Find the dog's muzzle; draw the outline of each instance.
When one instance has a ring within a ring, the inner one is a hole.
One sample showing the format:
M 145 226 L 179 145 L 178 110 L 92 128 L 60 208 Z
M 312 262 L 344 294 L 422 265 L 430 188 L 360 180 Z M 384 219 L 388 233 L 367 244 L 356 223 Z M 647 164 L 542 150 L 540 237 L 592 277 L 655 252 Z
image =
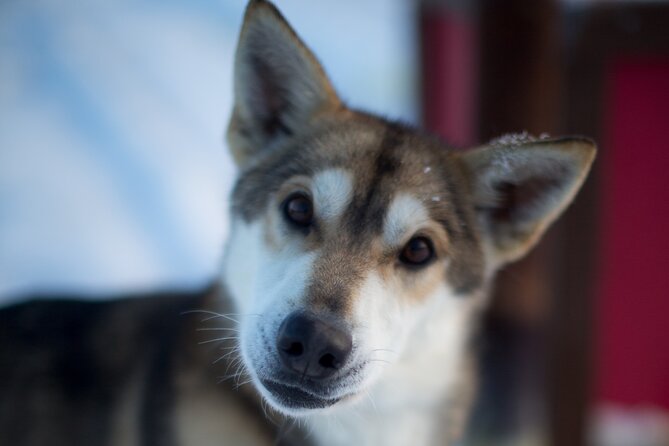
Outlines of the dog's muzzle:
M 326 390 L 350 357 L 353 343 L 350 331 L 334 321 L 306 312 L 294 312 L 287 316 L 279 328 L 276 341 L 276 347 L 280 361 L 280 379 L 262 379 L 262 385 L 283 405 L 293 408 L 323 408 L 335 403 L 341 398 L 330 398 Z

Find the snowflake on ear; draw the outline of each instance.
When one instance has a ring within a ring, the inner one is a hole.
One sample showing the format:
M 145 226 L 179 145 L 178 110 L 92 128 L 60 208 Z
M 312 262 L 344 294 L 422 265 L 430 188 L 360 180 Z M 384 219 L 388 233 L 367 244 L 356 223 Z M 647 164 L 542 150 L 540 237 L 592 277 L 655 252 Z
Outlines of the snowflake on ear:
M 533 135 L 526 131 L 523 131 L 519 133 L 511 133 L 505 134 L 490 141 L 489 145 L 495 147 L 509 147 L 521 145 L 525 143 L 533 142 L 541 140 L 547 139 L 551 136 L 547 133 L 541 133 L 538 137 Z

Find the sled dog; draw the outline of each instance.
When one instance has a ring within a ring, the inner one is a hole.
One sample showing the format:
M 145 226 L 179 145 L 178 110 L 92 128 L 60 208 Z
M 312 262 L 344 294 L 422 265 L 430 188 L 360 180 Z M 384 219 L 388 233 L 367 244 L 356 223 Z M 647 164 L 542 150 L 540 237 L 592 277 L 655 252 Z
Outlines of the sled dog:
M 475 353 L 471 343 L 496 270 L 524 256 L 573 199 L 586 177 L 596 152 L 592 141 L 579 137 L 552 138 L 506 137 L 469 150 L 453 150 L 442 141 L 411 126 L 346 107 L 314 55 L 271 2 L 252 0 L 247 7 L 234 63 L 234 108 L 227 132 L 228 144 L 239 172 L 231 198 L 230 231 L 218 282 L 202 292 L 89 303 L 68 299 L 34 300 L 0 311 L 0 439 L 11 445 L 153 445 L 188 446 L 300 444 L 329 445 L 454 445 L 461 439 L 475 391 Z

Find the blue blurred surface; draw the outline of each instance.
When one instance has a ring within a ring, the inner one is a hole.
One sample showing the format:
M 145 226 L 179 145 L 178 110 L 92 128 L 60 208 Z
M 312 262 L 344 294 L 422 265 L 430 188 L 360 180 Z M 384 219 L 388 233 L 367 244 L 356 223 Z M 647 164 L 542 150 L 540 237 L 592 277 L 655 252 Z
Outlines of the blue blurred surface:
M 238 0 L 176 2 L 155 0 L 102 2 L 10 1 L 0 3 L 0 237 L 0 302 L 8 302 L 26 291 L 78 291 L 99 296 L 162 287 L 199 285 L 215 276 L 227 228 L 226 219 L 227 195 L 235 174 L 222 138 L 232 101 L 231 62 L 245 2 Z M 392 0 L 317 2 L 305 0 L 276 2 L 289 20 L 319 56 L 342 96 L 351 104 L 414 122 L 418 112 L 415 98 L 417 67 L 411 2 Z

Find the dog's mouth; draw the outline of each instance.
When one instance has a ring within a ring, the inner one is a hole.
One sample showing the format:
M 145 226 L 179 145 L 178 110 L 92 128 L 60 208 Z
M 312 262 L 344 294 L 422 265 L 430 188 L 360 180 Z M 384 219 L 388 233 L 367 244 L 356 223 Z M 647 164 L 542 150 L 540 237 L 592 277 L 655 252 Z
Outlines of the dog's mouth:
M 260 382 L 271 395 L 278 404 L 288 409 L 294 410 L 307 409 L 321 409 L 329 407 L 340 401 L 344 397 L 339 397 L 333 398 L 315 394 L 302 388 L 292 385 L 283 384 L 273 380 L 263 379 Z

